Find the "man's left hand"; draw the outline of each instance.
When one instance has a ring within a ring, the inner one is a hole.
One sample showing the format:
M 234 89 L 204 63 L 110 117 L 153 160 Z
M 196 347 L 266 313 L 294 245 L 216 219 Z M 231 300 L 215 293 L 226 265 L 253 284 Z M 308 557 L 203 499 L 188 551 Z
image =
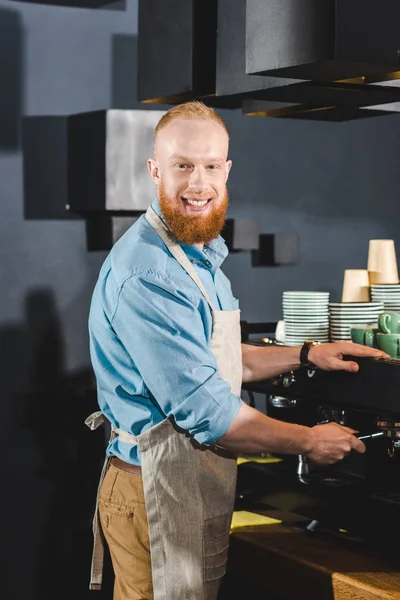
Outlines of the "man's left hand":
M 309 351 L 308 359 L 320 369 L 329 371 L 334 370 L 343 370 L 353 372 L 359 371 L 359 366 L 355 361 L 347 360 L 343 360 L 344 356 L 379 358 L 390 358 L 390 356 L 383 351 L 347 341 L 336 342 L 312 346 Z

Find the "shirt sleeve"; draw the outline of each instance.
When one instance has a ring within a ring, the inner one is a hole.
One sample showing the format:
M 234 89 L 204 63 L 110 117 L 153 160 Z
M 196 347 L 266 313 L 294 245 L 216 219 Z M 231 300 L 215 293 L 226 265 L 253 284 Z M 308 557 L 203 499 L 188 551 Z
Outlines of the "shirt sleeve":
M 242 402 L 240 398 L 231 393 L 230 385 L 218 375 L 216 360 L 207 343 L 204 325 L 199 308 L 199 300 L 192 299 L 185 290 L 174 282 L 155 272 L 147 275 L 131 276 L 121 287 L 112 321 L 113 328 L 138 369 L 148 389 L 166 417 L 173 417 L 177 425 L 192 434 L 199 443 L 211 445 L 221 438 L 229 428 L 239 411 Z

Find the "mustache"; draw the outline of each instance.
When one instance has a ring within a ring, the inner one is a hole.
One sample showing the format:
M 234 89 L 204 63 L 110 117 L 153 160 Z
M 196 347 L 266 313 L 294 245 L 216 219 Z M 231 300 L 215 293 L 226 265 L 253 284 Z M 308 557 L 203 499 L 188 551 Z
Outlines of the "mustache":
M 215 197 L 215 193 L 211 191 L 210 191 L 206 193 L 196 193 L 190 192 L 192 193 L 187 193 L 179 194 L 180 199 L 181 198 L 192 199 L 207 200 Z

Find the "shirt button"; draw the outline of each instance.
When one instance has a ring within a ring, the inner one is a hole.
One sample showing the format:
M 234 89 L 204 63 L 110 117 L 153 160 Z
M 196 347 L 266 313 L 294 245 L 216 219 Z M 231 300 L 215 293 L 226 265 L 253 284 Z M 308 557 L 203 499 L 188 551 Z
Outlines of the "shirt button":
M 193 259 L 191 259 L 191 263 L 194 264 L 196 264 L 196 261 Z
M 206 260 L 205 263 L 208 267 L 209 266 L 211 265 L 211 262 L 208 260 Z

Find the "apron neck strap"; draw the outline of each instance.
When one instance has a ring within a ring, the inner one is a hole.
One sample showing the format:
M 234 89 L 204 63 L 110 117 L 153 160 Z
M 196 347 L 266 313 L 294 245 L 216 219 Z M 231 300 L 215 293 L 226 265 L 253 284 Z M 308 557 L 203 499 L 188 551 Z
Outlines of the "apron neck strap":
M 171 233 L 161 218 L 156 213 L 151 206 L 147 209 L 146 216 L 147 220 L 164 242 L 170 252 L 196 284 L 208 303 L 212 311 L 214 311 L 212 303 L 203 285 L 192 264 L 181 247 Z

